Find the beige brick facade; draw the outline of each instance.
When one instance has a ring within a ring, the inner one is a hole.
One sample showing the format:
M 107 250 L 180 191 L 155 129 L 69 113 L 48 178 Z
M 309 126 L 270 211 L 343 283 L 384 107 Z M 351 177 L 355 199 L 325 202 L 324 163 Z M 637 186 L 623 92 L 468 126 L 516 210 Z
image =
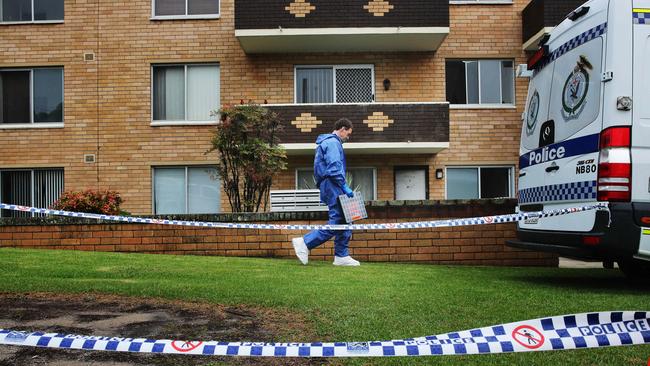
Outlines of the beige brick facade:
M 514 4 L 498 5 L 450 5 L 450 33 L 437 52 L 395 53 L 266 55 L 246 55 L 234 35 L 234 0 L 222 0 L 219 19 L 169 20 L 151 20 L 151 0 L 111 2 L 65 0 L 65 21 L 61 24 L 36 24 L 0 25 L 0 67 L 33 67 L 53 65 L 64 67 L 65 128 L 40 129 L 0 129 L 0 169 L 54 167 L 64 167 L 66 189 L 107 188 L 119 191 L 124 199 L 124 209 L 137 214 L 150 214 L 152 210 L 152 166 L 199 165 L 215 162 L 215 153 L 208 154 L 211 126 L 151 126 L 151 66 L 155 64 L 204 62 L 220 64 L 221 106 L 250 100 L 260 103 L 294 103 L 294 66 L 310 64 L 374 64 L 376 98 L 377 102 L 445 102 L 445 58 L 495 58 L 514 59 L 515 64 L 524 63 L 525 55 L 521 48 L 521 12 L 528 0 L 514 0 Z M 406 165 L 429 166 L 429 198 L 444 199 L 444 180 L 435 180 L 434 169 L 460 165 L 517 165 L 519 128 L 526 90 L 526 80 L 516 78 L 516 107 L 501 109 L 452 109 L 450 115 L 450 148 L 437 155 L 410 155 L 388 156 L 364 155 L 348 157 L 348 166 L 375 167 L 377 174 L 377 200 L 394 199 L 394 167 Z M 291 157 L 288 170 L 280 175 L 274 184 L 275 188 L 290 189 L 295 187 L 295 167 L 311 167 L 312 157 Z M 371 1 L 369 11 L 391 10 L 374 4 L 394 2 Z M 97 154 L 97 163 L 84 163 L 83 154 Z M 84 61 L 84 53 L 95 53 L 95 61 Z M 391 79 L 390 90 L 384 91 L 383 79 Z M 222 194 L 222 209 L 227 212 L 227 198 Z M 311 120 L 305 118 L 299 126 L 307 128 Z M 389 122 L 379 118 L 372 123 Z

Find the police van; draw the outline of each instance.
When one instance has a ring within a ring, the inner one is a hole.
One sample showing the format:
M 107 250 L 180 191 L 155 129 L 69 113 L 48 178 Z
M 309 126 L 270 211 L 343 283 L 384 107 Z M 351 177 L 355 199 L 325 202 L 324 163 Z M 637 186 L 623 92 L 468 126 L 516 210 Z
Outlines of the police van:
M 599 260 L 610 266 L 616 261 L 625 274 L 632 278 L 650 279 L 650 0 L 590 0 L 569 14 L 540 44 L 540 50 L 529 59 L 528 69 L 532 71 L 521 132 L 518 208 L 520 212 L 545 211 L 591 205 L 607 202 L 610 210 L 592 210 L 548 218 L 533 218 L 518 223 L 517 240 L 510 241 L 509 246 L 553 253 L 573 258 Z

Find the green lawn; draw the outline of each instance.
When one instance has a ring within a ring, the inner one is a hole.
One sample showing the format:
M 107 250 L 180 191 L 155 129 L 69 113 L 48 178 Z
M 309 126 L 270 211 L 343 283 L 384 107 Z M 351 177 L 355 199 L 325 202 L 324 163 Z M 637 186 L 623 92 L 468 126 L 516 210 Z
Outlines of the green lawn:
M 318 334 L 320 339 L 289 339 L 276 341 L 310 342 L 315 341 L 360 341 L 398 339 L 444 333 L 542 317 L 583 312 L 622 310 L 650 310 L 650 289 L 629 286 L 617 270 L 585 269 L 474 267 L 368 263 L 356 268 L 338 268 L 326 262 L 315 262 L 303 267 L 297 260 L 178 256 L 0 249 L 0 292 L 24 292 L 39 291 L 63 293 L 94 292 L 198 301 L 235 305 L 239 304 L 256 305 L 305 314 Z M 520 354 L 379 359 L 348 359 L 345 364 L 424 364 L 527 365 L 647 365 L 650 357 L 650 345 L 589 350 L 539 352 Z

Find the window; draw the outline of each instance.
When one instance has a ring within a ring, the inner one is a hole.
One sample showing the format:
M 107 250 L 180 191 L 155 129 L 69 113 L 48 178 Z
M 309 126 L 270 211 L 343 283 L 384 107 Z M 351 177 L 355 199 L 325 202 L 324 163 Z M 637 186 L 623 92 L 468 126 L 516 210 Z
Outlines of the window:
M 512 60 L 446 60 L 446 86 L 447 100 L 452 104 L 514 104 L 514 64 Z
M 355 191 L 361 192 L 365 200 L 376 200 L 376 170 L 373 168 L 349 168 L 347 171 L 346 179 L 349 186 Z M 296 169 L 296 189 L 317 189 L 313 175 L 313 169 L 307 168 Z
M 152 98 L 153 116 L 154 121 L 166 122 L 213 123 L 217 117 L 211 116 L 211 112 L 218 109 L 220 104 L 220 72 L 219 65 L 193 64 L 191 65 L 163 65 L 153 66 Z
M 0 23 L 7 22 L 31 22 L 54 21 L 62 21 L 64 18 L 64 0 L 0 0 Z
M 54 122 L 63 123 L 63 68 L 35 68 L 33 69 L 0 69 L 0 125 L 13 124 L 48 123 Z
M 64 189 L 64 169 L 38 169 L 30 170 L 23 169 L 21 170 L 0 170 L 0 202 L 11 204 L 44 208 L 49 208 L 59 197 Z M 31 213 L 7 210 L 0 211 L 0 217 L 31 217 Z
M 218 17 L 219 13 L 219 0 L 153 0 L 153 14 L 155 18 L 195 18 Z
M 447 199 L 471 199 L 486 198 L 513 197 L 513 188 L 512 167 L 455 167 L 446 169 Z
M 338 66 L 300 66 L 295 68 L 295 99 L 296 103 L 369 103 L 374 101 L 374 70 L 372 65 L 340 65 Z
M 217 171 L 214 167 L 162 167 L 153 169 L 154 191 L 154 214 L 211 214 L 220 212 L 221 201 L 220 180 Z

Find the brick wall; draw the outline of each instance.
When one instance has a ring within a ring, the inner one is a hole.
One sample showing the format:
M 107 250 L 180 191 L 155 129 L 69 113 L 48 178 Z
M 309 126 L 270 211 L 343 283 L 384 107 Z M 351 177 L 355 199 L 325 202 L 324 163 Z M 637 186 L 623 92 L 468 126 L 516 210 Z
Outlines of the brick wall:
M 104 223 L 65 218 L 37 218 L 33 219 L 0 219 L 0 247 L 78 250 L 92 251 L 256 257 L 295 258 L 290 241 L 292 237 L 304 235 L 305 231 L 280 230 L 282 231 L 196 228 L 156 225 Z M 428 229 L 362 231 L 354 232 L 350 246 L 352 256 L 364 262 L 415 262 L 441 264 L 484 265 L 557 266 L 557 255 L 525 251 L 505 246 L 505 241 L 515 237 L 515 224 L 491 225 Z M 470 202 L 376 203 L 368 207 L 370 219 L 362 222 L 371 223 L 421 221 L 451 217 L 469 217 L 512 212 L 515 203 L 511 200 L 504 202 L 478 201 Z M 326 213 L 315 213 L 261 214 L 255 215 L 221 215 L 214 217 L 183 217 L 183 219 L 226 221 L 272 222 L 276 224 L 322 224 L 326 219 Z M 313 250 L 309 259 L 331 261 L 333 257 L 333 245 L 331 241 L 323 246 Z

